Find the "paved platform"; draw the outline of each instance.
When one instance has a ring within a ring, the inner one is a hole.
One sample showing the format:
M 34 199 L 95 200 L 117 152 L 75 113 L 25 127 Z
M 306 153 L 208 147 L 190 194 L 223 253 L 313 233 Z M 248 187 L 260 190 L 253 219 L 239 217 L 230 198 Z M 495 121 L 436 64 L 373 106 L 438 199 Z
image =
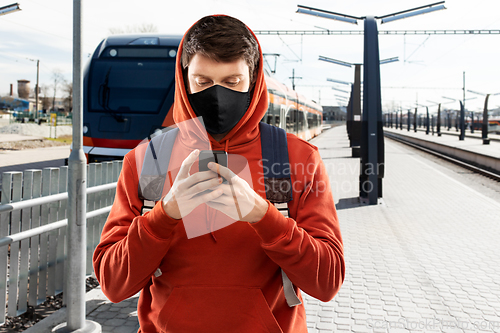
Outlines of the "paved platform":
M 425 131 L 420 130 L 416 132 L 412 131 L 384 127 L 384 131 L 391 133 L 398 134 L 430 141 L 456 148 L 472 152 L 491 156 L 496 158 L 500 158 L 500 140 L 491 140 L 489 144 L 483 144 L 480 133 L 475 132 L 474 135 L 467 134 L 464 140 L 460 141 L 455 131 L 448 132 L 450 135 L 444 134 L 440 137 L 436 134 L 432 135 L 433 133 L 425 134 Z M 500 136 L 496 135 L 489 135 L 491 138 Z
M 349 332 L 500 332 L 500 236 L 500 203 L 464 185 L 440 171 L 441 165 L 420 158 L 411 151 L 391 140 L 385 140 L 386 156 L 386 173 L 383 184 L 384 197 L 380 205 L 364 206 L 358 203 L 359 158 L 352 158 L 344 126 L 331 129 L 311 141 L 318 146 L 329 173 L 344 241 L 347 270 L 345 282 L 337 296 L 330 302 L 325 303 L 304 295 L 309 333 Z M 90 297 L 87 303 L 91 307 L 87 318 L 101 323 L 104 332 L 135 332 L 137 328 L 135 305 L 137 297 L 113 305 L 104 298 Z M 41 322 L 28 332 L 50 332 L 50 328 Z M 100 290 L 96 289 L 90 292 L 98 295 Z
M 44 139 L 44 137 L 40 136 L 34 136 L 15 134 L 0 134 L 0 143 L 3 142 L 13 142 L 18 141 L 35 140 Z

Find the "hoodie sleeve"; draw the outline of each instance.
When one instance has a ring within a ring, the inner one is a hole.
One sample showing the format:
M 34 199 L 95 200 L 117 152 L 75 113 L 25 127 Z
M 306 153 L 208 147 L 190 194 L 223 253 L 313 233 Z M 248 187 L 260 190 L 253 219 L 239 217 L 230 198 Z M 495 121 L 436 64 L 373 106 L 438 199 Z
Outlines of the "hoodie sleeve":
M 292 180 L 294 199 L 289 207 L 290 213 L 295 219 L 285 217 L 278 211 L 274 205 L 270 204 L 266 215 L 259 221 L 252 225 L 261 239 L 261 246 L 270 258 L 280 266 L 294 284 L 308 294 L 322 301 L 330 301 L 339 290 L 345 277 L 345 267 L 342 237 L 328 177 L 325 167 L 316 148 L 310 155 L 305 165 L 302 163 L 292 166 L 295 170 Z
M 137 197 L 138 179 L 135 169 L 135 162 L 129 160 L 126 154 L 122 170 L 118 180 L 115 199 L 111 210 L 102 232 L 100 242 L 94 252 L 93 259 L 94 271 L 104 293 L 112 302 L 119 302 L 137 293 L 147 284 L 167 252 L 171 243 L 170 236 L 179 221 L 169 217 L 165 212 L 160 200 L 151 211 L 143 216 L 140 215 L 143 202 Z

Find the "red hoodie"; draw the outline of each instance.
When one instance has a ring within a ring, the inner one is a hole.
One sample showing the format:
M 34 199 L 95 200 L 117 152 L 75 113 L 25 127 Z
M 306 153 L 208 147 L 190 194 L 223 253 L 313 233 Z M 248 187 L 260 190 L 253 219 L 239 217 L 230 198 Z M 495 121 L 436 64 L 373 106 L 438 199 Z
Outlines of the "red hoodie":
M 94 269 L 103 291 L 112 302 L 120 302 L 141 291 L 138 304 L 139 332 L 149 333 L 156 332 L 228 332 L 249 333 L 272 332 L 307 332 L 305 308 L 301 305 L 289 307 L 284 296 L 281 269 L 287 274 L 300 298 L 300 289 L 321 301 L 330 301 L 338 291 L 345 277 L 345 268 L 342 239 L 327 172 L 316 147 L 292 134 L 287 134 L 289 156 L 293 189 L 293 199 L 289 204 L 290 218 L 285 218 L 271 203 L 263 219 L 255 223 L 237 222 L 208 234 L 188 239 L 182 221 L 172 219 L 164 211 L 160 200 L 150 212 L 141 216 L 142 201 L 138 196 L 138 166 L 139 146 L 125 156 L 117 187 L 115 200 L 93 257 Z M 247 160 L 255 191 L 266 198 L 262 179 L 261 146 L 259 123 L 268 108 L 268 95 L 264 78 L 261 52 L 257 79 L 250 105 L 245 115 L 233 129 L 218 143 L 209 136 L 211 149 L 244 156 Z M 176 88 L 173 114 L 176 124 L 196 117 L 188 101 L 180 65 L 181 41 L 176 62 Z M 193 149 L 193 142 L 203 139 L 181 130 L 173 150 L 170 165 L 178 165 Z M 192 214 L 208 225 L 213 225 L 223 218 L 223 214 L 211 208 L 199 206 Z

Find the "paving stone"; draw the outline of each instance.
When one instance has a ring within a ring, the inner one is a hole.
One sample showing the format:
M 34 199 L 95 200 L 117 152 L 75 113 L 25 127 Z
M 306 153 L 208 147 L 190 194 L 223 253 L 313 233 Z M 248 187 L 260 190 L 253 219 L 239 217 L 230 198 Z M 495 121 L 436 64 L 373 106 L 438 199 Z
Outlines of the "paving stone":
M 329 317 L 320 317 L 320 318 L 319 322 L 328 323 L 333 323 L 334 319 L 335 318 Z
M 96 318 L 101 319 L 110 319 L 115 317 L 116 313 L 117 312 L 102 312 L 98 314 L 97 313 Z
M 351 326 L 351 332 L 358 333 L 368 333 L 372 332 L 366 325 L 362 325 L 356 324 Z
M 106 325 L 113 326 L 120 326 L 125 324 L 127 320 L 114 318 L 112 319 L 107 320 L 103 323 Z
M 336 330 L 334 327 L 333 331 L 337 332 L 349 332 L 351 331 L 351 327 L 348 325 L 336 325 Z M 333 330 L 325 330 L 321 332 L 324 333 L 331 333 L 332 331 Z
M 135 327 L 127 326 L 119 326 L 114 328 L 113 333 L 133 333 L 137 332 L 137 329 Z
M 331 330 L 333 331 L 336 327 L 336 325 L 334 323 L 320 322 L 316 324 L 316 328 L 322 330 Z
M 306 315 L 306 319 L 307 323 L 312 322 L 312 323 L 316 322 L 320 320 L 320 316 Z
M 372 316 L 368 314 L 364 313 L 353 313 L 352 315 L 351 313 L 351 318 L 355 320 L 367 320 L 371 318 L 372 318 Z

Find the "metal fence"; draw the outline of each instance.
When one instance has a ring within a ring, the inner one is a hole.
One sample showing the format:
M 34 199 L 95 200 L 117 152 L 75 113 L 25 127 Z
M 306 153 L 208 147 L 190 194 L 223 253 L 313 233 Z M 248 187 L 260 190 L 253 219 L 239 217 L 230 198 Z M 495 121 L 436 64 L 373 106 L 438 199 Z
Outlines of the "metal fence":
M 4 172 L 2 179 L 2 195 L 0 207 L 0 306 L 0 324 L 4 324 L 6 315 L 11 317 L 20 315 L 26 312 L 29 306 L 35 306 L 46 301 L 47 297 L 56 295 L 64 291 L 64 264 L 67 253 L 66 245 L 67 207 L 68 194 L 67 190 L 68 166 L 57 168 L 46 168 L 42 170 L 26 170 L 22 172 Z M 114 199 L 116 184 L 122 165 L 122 161 L 89 164 L 87 168 L 87 245 L 86 272 L 89 276 L 93 274 L 92 261 L 93 251 L 99 242 L 102 229 Z

